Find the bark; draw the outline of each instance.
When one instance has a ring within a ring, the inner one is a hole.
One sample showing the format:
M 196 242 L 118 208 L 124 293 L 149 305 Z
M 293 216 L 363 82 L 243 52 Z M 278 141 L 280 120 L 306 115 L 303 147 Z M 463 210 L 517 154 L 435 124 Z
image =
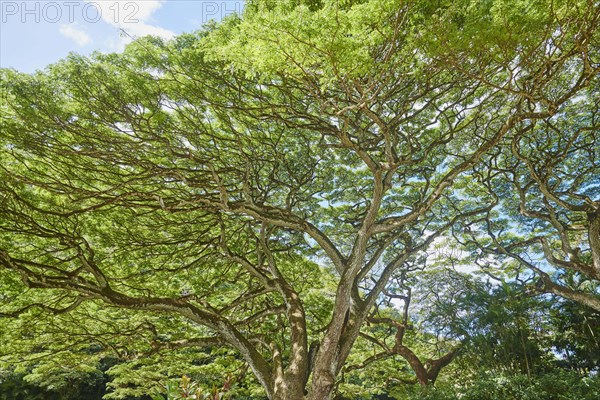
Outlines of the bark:
M 443 356 L 441 358 L 429 361 L 427 364 L 429 364 L 427 370 L 428 377 L 431 384 L 434 384 L 442 368 L 443 368 L 450 364 L 458 353 L 459 348 L 457 347 Z
M 433 385 L 435 382 L 442 368 L 448 365 L 453 360 L 459 349 L 454 349 L 439 359 L 431 360 L 424 364 L 412 350 L 405 346 L 398 346 L 393 350 L 398 354 L 402 356 L 409 364 L 415 373 L 417 381 L 420 385 Z
M 429 384 L 429 378 L 426 370 L 423 364 L 420 360 L 414 353 L 414 352 L 405 346 L 397 346 L 395 349 L 396 352 L 406 360 L 409 364 L 411 368 L 415 373 L 418 384 L 425 385 Z
M 308 373 L 309 364 L 307 334 L 306 317 L 302 302 L 297 293 L 287 281 L 278 268 L 267 243 L 267 232 L 264 226 L 261 230 L 261 246 L 270 271 L 276 279 L 274 283 L 284 300 L 286 308 L 286 314 L 290 327 L 290 337 L 291 353 L 287 368 L 283 368 L 278 348 L 277 353 L 278 357 L 274 357 L 277 366 L 275 380 L 275 392 L 274 397 L 278 399 L 289 400 L 302 399 L 304 394 L 305 379 Z
M 588 233 L 588 237 L 590 248 L 592 255 L 592 264 L 591 266 L 594 273 L 594 277 L 597 279 L 600 279 L 600 210 L 595 213 L 588 213 L 589 227 Z
M 304 395 L 305 378 L 308 373 L 309 363 L 305 313 L 301 302 L 297 294 L 290 287 L 286 285 L 286 301 L 288 309 L 287 313 L 291 331 L 291 355 L 289 363 L 284 375 L 284 379 L 286 383 L 285 395 L 284 399 L 289 400 L 302 399 Z
M 334 386 L 337 369 L 337 359 L 339 344 L 339 340 L 344 326 L 345 316 L 347 312 L 347 303 L 343 298 L 349 296 L 349 290 L 346 285 L 340 285 L 337 292 L 337 296 L 334 310 L 334 315 L 318 350 L 313 371 L 312 384 L 309 396 L 309 400 L 326 400 L 330 398 Z M 342 308 L 345 311 L 341 312 Z
M 549 277 L 545 276 L 542 276 L 542 280 L 544 285 L 544 291 L 548 293 L 552 293 L 562 297 L 576 302 L 591 308 L 600 313 L 600 298 L 596 295 L 579 291 L 574 290 L 557 284 L 551 281 Z

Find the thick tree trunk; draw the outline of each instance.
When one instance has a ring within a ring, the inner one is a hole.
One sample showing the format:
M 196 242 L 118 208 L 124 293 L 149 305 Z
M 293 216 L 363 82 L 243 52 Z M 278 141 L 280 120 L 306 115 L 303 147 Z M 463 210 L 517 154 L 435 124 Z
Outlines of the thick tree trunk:
M 340 362 L 340 343 L 342 335 L 349 321 L 352 303 L 351 302 L 352 279 L 346 277 L 352 275 L 351 269 L 347 269 L 342 275 L 340 284 L 337 289 L 332 319 L 323 338 L 316 356 L 313 372 L 312 383 L 308 398 L 310 400 L 329 400 L 333 390 Z
M 303 400 L 305 392 L 305 385 L 308 366 L 308 358 L 305 350 L 301 347 L 305 346 L 305 342 L 301 343 L 292 343 L 292 356 L 286 369 L 283 368 L 281 358 L 280 351 L 277 346 L 273 346 L 273 359 L 274 363 L 273 374 L 273 394 L 270 400 Z
M 330 400 L 333 390 L 335 382 L 335 376 L 329 371 L 314 371 L 317 373 L 313 377 L 313 381 L 312 387 L 309 392 L 308 400 Z
M 297 295 L 294 293 L 290 296 L 293 300 L 290 304 L 288 312 L 291 329 L 291 355 L 288 366 L 277 379 L 283 383 L 275 388 L 280 390 L 276 395 L 278 400 L 300 400 L 304 399 L 305 382 L 309 367 L 308 348 L 306 331 L 305 314 Z
M 304 390 L 303 383 L 297 380 L 291 380 L 289 381 L 285 381 L 282 385 L 278 386 L 278 390 L 276 390 L 273 396 L 272 400 L 304 400 Z

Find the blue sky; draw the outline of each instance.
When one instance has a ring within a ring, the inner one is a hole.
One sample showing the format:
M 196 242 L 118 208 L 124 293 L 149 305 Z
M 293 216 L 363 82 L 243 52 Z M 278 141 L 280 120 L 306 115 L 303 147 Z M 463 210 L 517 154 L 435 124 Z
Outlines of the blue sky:
M 55 1 L 39 0 L 0 0 L 0 67 L 10 67 L 25 72 L 33 72 L 63 58 L 70 52 L 88 54 L 96 50 L 107 52 L 121 51 L 130 39 L 119 30 L 124 29 L 132 38 L 152 34 L 167 38 L 182 33 L 196 30 L 211 19 L 219 20 L 224 16 L 242 10 L 243 0 L 74 0 L 59 0 Z

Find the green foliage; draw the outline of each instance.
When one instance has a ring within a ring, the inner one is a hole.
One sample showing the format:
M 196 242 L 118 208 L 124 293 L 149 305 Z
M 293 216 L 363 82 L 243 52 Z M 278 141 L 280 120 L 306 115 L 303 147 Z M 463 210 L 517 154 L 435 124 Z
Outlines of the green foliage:
M 403 5 L 401 1 L 372 0 L 361 2 L 350 2 L 346 5 L 333 1 L 324 1 L 321 7 L 313 7 L 293 1 L 271 2 L 256 2 L 247 9 L 242 19 L 230 18 L 209 36 L 209 53 L 213 59 L 228 60 L 232 65 L 245 71 L 251 76 L 255 73 L 272 73 L 298 75 L 315 74 L 323 85 L 327 86 L 334 80 L 343 78 L 348 79 L 365 75 L 367 71 L 377 65 L 372 53 L 373 49 L 378 49 L 393 32 L 388 27 L 387 20 L 394 18 Z
M 19 373 L 10 370 L 0 369 L 0 400 L 76 400 L 84 398 L 88 400 L 100 400 L 105 390 L 105 377 L 99 369 L 88 373 L 75 371 L 67 367 L 61 368 L 54 368 L 49 372 L 42 369 L 34 369 L 29 375 L 26 371 Z
M 586 308 L 581 307 L 576 303 L 568 301 L 558 301 L 551 310 L 551 316 L 554 329 L 552 342 L 557 352 L 561 353 L 562 359 L 562 365 L 568 368 L 580 371 L 580 373 L 588 373 L 593 370 L 596 374 L 600 369 L 600 343 L 597 334 L 600 330 L 600 313 L 594 312 Z
M 525 375 L 505 375 L 485 374 L 472 380 L 458 384 L 447 384 L 434 388 L 429 388 L 409 398 L 428 400 L 455 400 L 459 399 L 470 400 L 594 400 L 600 395 L 600 379 L 596 377 L 581 377 L 577 372 L 556 370 L 552 372 L 529 378 Z
M 186 399 L 209 400 L 225 400 L 230 398 L 229 391 L 232 384 L 232 378 L 228 377 L 222 387 L 213 386 L 212 390 L 207 391 L 200 387 L 197 382 L 192 381 L 190 377 L 184 375 L 178 384 L 173 384 L 172 382 L 168 382 L 164 387 L 165 395 L 160 394 L 152 396 L 152 400 L 177 400 Z

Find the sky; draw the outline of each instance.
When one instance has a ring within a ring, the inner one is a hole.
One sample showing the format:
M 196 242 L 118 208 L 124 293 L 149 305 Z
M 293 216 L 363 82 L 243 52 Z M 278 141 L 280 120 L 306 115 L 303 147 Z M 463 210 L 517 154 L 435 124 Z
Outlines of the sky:
M 242 10 L 244 0 L 80 0 L 0 0 L 0 68 L 12 68 L 24 72 L 31 73 L 63 58 L 71 52 L 82 54 L 89 54 L 94 51 L 109 52 L 120 52 L 133 37 L 139 37 L 150 34 L 159 36 L 167 39 L 181 33 L 195 31 L 211 19 L 219 20 L 225 16 Z

